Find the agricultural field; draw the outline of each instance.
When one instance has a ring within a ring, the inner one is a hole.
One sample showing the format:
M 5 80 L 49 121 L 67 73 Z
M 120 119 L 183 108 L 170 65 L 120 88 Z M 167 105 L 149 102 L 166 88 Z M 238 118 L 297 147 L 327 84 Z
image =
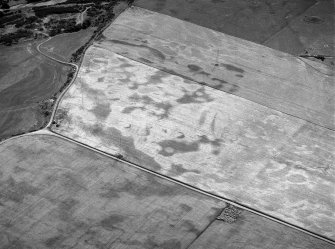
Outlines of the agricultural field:
M 2 0 L 0 4 L 0 249 L 43 249 L 52 248 L 97 249 L 108 248 L 159 249 L 278 248 L 333 249 L 335 244 L 335 167 L 335 113 L 333 17 L 331 9 L 334 3 L 329 0 L 277 0 L 271 1 L 213 0 L 46 0 Z
M 114 1 L 110 2 L 98 1 L 81 1 L 75 4 L 76 0 L 70 0 L 68 5 L 64 1 L 44 2 L 41 6 L 37 3 L 28 1 L 27 5 L 17 5 L 8 10 L 0 11 L 0 45 L 0 64 L 0 141 L 15 135 L 43 128 L 49 120 L 54 102 L 59 95 L 75 74 L 73 67 L 66 63 L 70 61 L 76 63 L 80 63 L 81 56 L 91 41 L 95 39 L 108 23 L 124 9 L 128 6 L 128 1 Z M 54 36 L 43 44 L 38 52 L 38 46 L 49 36 Z M 55 59 L 64 63 L 55 62 Z
M 334 94 L 334 71 L 328 66 L 303 58 L 299 58 L 253 43 L 164 15 L 134 7 L 120 15 L 110 27 L 103 32 L 105 39 L 100 43 L 108 49 L 117 53 L 170 73 L 181 76 L 216 89 L 244 98 L 268 107 L 331 129 L 335 130 L 334 113 L 335 109 Z
M 157 69 L 109 51 L 113 45 L 106 47 L 97 42 L 87 50 L 78 77 L 61 101 L 52 131 L 129 161 L 199 188 L 233 200 L 315 232 L 334 238 L 335 234 L 332 225 L 335 221 L 331 215 L 335 203 L 329 197 L 334 195 L 333 181 L 335 181 L 334 170 L 331 165 L 334 160 L 334 132 L 328 129 L 277 111 L 236 96 Z
M 55 248 L 70 248 L 77 249 L 94 248 L 181 249 L 200 249 L 205 247 L 210 249 L 221 248 L 224 240 L 225 249 L 233 249 L 246 245 L 250 248 L 266 249 L 272 247 L 280 249 L 295 248 L 316 249 L 314 248 L 332 249 L 331 245 L 293 229 L 233 206 L 215 198 L 199 193 L 175 183 L 143 171 L 53 135 L 32 135 L 8 140 L 0 146 L 0 195 L 1 199 L 0 218 L 0 248 L 32 248 L 36 249 Z
M 41 55 L 36 49 L 37 42 L 27 42 L 19 45 L 14 45 L 10 47 L 0 47 L 0 63 L 1 61 L 0 81 L 0 140 L 18 134 L 38 129 L 44 126 L 50 117 L 50 111 L 48 105 L 53 102 L 53 95 L 58 92 L 67 79 L 68 75 L 71 71 L 71 67 L 55 62 Z
M 69 62 L 76 51 L 87 43 L 93 35 L 95 29 L 88 28 L 88 29 L 77 31 L 79 32 L 61 34 L 54 37 L 50 40 L 40 46 L 41 51 L 46 54 L 61 61 L 65 61 Z
M 264 45 L 289 53 L 297 55 L 303 55 L 310 59 L 321 61 L 325 64 L 330 66 L 334 71 L 335 67 L 335 45 L 334 36 L 335 32 L 334 1 L 328 0 L 320 1 L 291 22 L 289 26 L 283 29 L 264 43 Z M 320 59 L 317 59 L 309 56 L 312 55 L 320 55 Z
M 135 0 L 134 5 L 139 7 L 170 16 L 227 34 L 258 43 L 264 42 L 288 24 L 294 18 L 316 3 L 316 0 L 274 0 L 268 1 L 256 0 L 252 1 L 238 0 L 199 0 L 195 1 L 175 0 Z
M 334 0 L 291 0 L 293 1 L 279 0 L 266 1 L 258 0 L 251 1 L 239 0 L 207 0 L 188 1 L 182 0 L 136 0 L 134 4 L 139 7 L 145 8 L 163 14 L 168 15 L 237 37 L 265 45 L 297 56 L 303 55 L 310 59 L 315 60 L 330 66 L 334 69 L 334 51 L 335 51 L 333 35 L 335 31 L 334 20 Z

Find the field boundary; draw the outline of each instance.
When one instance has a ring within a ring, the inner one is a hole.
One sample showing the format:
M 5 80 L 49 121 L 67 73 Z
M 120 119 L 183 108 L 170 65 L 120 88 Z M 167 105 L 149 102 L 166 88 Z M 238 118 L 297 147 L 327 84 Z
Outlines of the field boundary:
M 62 98 L 76 79 L 82 62 L 87 49 L 91 46 L 94 42 L 111 24 L 122 12 L 131 7 L 129 4 L 125 9 L 118 13 L 110 20 L 106 24 L 106 25 L 93 35 L 86 44 L 85 44 L 80 48 L 84 47 L 84 48 L 80 56 L 80 59 L 77 64 L 70 62 L 63 61 L 53 57 L 41 51 L 40 48 L 42 45 L 53 38 L 46 34 L 42 33 L 44 35 L 48 37 L 48 38 L 40 43 L 36 46 L 36 50 L 42 55 L 49 59 L 57 62 L 64 65 L 70 66 L 75 68 L 74 74 L 71 80 L 67 85 L 60 93 L 60 94 L 56 99 L 53 105 L 51 115 L 49 120 L 45 126 L 44 124 L 44 128 L 39 129 L 26 132 L 23 134 L 19 134 L 0 140 L 0 145 L 6 141 L 10 140 L 14 138 L 23 136 L 24 135 L 28 135 L 37 131 L 42 130 L 51 126 L 55 116 L 57 110 Z M 64 86 L 67 82 L 62 85 Z M 63 34 L 58 34 L 61 35 Z
M 196 192 L 221 201 L 225 202 L 262 217 L 273 221 L 304 233 L 333 245 L 335 245 L 335 241 L 322 235 L 310 231 L 299 226 L 295 225 L 276 217 L 257 210 L 248 206 L 213 193 L 206 191 L 165 175 L 146 168 L 142 165 L 133 163 L 127 160 L 100 150 L 65 136 L 50 129 L 58 108 L 64 96 L 77 78 L 81 64 L 82 64 L 86 51 L 104 31 L 115 19 L 117 16 L 112 19 L 98 32 L 91 37 L 87 44 L 84 44 L 84 48 L 77 65 L 76 63 L 62 61 L 42 52 L 39 47 L 54 37 L 49 37 L 37 45 L 37 51 L 44 56 L 61 64 L 70 66 L 75 68 L 74 74 L 71 80 L 60 93 L 55 102 L 52 108 L 52 112 L 49 120 L 45 127 L 36 131 L 33 131 L 11 137 L 4 140 L 0 141 L 0 145 L 10 140 L 26 136 L 42 135 L 43 136 L 53 136 L 70 142 L 115 160 L 126 164 L 131 167 L 133 167 L 145 172 L 174 183 Z M 159 70 L 164 71 L 164 70 L 156 68 Z M 139 62 L 141 63 L 146 65 L 145 63 Z M 168 72 L 170 74 L 174 73 Z
M 37 46 L 37 51 L 43 55 L 44 56 L 59 63 L 66 65 L 68 65 L 75 68 L 75 72 L 70 82 L 60 94 L 57 98 L 55 104 L 54 102 L 53 108 L 49 121 L 46 126 L 47 127 L 49 127 L 52 123 L 60 101 L 69 88 L 70 88 L 76 79 L 79 72 L 79 68 L 82 62 L 82 56 L 81 58 L 78 64 L 78 65 L 74 63 L 70 62 L 61 61 L 61 60 L 54 58 L 49 55 L 45 53 L 40 50 L 40 46 L 53 38 L 51 37 L 47 37 L 49 38 L 42 42 Z M 90 46 L 87 46 L 83 52 L 83 55 L 86 51 L 86 49 Z
M 70 82 L 61 93 L 58 97 L 56 101 L 53 106 L 53 110 L 49 121 L 45 127 L 45 128 L 49 128 L 54 120 L 55 115 L 59 105 L 62 99 L 65 94 L 75 81 L 79 72 L 79 69 L 83 61 L 83 59 L 88 48 L 93 45 L 94 41 L 101 35 L 122 12 L 131 7 L 131 6 L 128 5 L 128 7 L 124 9 L 121 13 L 117 13 L 106 25 L 92 36 L 87 43 L 82 46 L 84 48 L 81 54 L 80 59 L 78 63 L 78 65 L 74 63 L 70 62 L 65 62 L 52 57 L 44 53 L 39 49 L 41 45 L 53 38 L 51 37 L 37 46 L 37 50 L 43 55 L 53 60 L 63 64 L 68 65 L 75 67 L 75 73 L 72 78 Z
M 184 187 L 188 189 L 207 196 L 227 203 L 247 211 L 280 224 L 291 228 L 333 245 L 335 245 L 335 241 L 327 237 L 308 230 L 297 225 L 295 225 L 274 216 L 266 214 L 265 212 L 259 211 L 246 205 L 240 203 L 207 191 L 201 189 L 188 184 L 165 175 L 146 168 L 138 164 L 133 163 L 123 158 L 121 158 L 116 155 L 111 154 L 82 143 L 53 131 L 48 127 L 41 130 L 17 136 L 7 140 L 6 141 L 25 136 L 34 136 L 38 135 L 53 136 L 58 138 L 75 144 L 82 147 L 100 154 L 107 157 L 126 164 L 131 167 L 133 167 L 158 177 L 169 181 Z

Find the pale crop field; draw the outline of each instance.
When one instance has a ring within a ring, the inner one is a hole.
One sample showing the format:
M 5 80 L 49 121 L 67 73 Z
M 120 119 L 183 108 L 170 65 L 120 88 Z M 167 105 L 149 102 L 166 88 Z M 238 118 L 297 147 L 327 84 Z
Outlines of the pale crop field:
M 120 154 L 127 160 L 197 187 L 231 199 L 329 237 L 334 237 L 333 225 L 335 221 L 331 213 L 334 208 L 333 195 L 334 170 L 331 165 L 333 161 L 334 134 L 332 131 L 241 98 L 159 70 L 109 51 L 110 47 L 97 44 L 87 50 L 77 80 L 62 99 L 56 118 L 58 125 L 53 127 L 53 131 L 112 154 Z

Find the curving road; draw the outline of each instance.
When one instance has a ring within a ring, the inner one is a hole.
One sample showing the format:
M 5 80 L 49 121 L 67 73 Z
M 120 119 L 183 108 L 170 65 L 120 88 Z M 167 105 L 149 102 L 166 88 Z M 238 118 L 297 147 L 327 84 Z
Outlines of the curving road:
M 51 125 L 53 120 L 60 101 L 64 95 L 76 79 L 79 70 L 79 66 L 76 64 L 64 61 L 54 58 L 47 54 L 41 51 L 40 48 L 42 45 L 52 39 L 52 37 L 48 37 L 47 39 L 36 46 L 37 51 L 44 56 L 52 60 L 62 64 L 70 66 L 75 68 L 75 72 L 71 81 L 68 85 L 60 94 L 56 100 L 53 106 L 53 110 L 52 111 L 51 116 L 45 128 L 44 128 L 40 130 L 45 130 L 49 128 Z M 32 131 L 24 134 L 13 136 L 2 141 L 0 141 L 0 145 L 5 142 L 9 140 L 27 135 L 34 134 L 39 131 Z M 44 35 L 48 36 L 47 34 L 43 33 Z M 79 65 L 81 62 L 80 60 Z
M 44 56 L 52 60 L 65 65 L 68 65 L 75 68 L 75 73 L 71 81 L 67 86 L 61 93 L 56 100 L 56 101 L 54 104 L 51 116 L 49 121 L 47 125 L 46 124 L 46 128 L 49 128 L 51 125 L 53 120 L 60 101 L 64 95 L 71 86 L 75 80 L 79 71 L 79 66 L 73 63 L 59 60 L 59 59 L 54 58 L 49 55 L 45 53 L 40 50 L 41 45 L 42 45 L 52 39 L 52 37 L 48 37 L 48 39 L 44 41 L 37 45 L 37 51 L 43 55 Z

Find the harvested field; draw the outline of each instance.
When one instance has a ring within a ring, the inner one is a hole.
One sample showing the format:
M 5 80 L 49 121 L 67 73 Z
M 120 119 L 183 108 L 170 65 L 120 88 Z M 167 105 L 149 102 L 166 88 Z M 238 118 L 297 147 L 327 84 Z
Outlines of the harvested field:
M 264 44 L 269 47 L 293 54 L 298 55 L 306 55 L 306 51 L 310 55 L 322 55 L 326 56 L 323 62 L 335 69 L 335 44 L 334 35 L 335 33 L 334 0 L 325 0 L 319 2 L 291 22 L 289 26 L 285 28 L 273 36 L 267 41 Z M 331 56 L 333 57 L 326 57 Z
M 92 37 L 94 30 L 93 28 L 89 28 L 73 33 L 67 33 L 55 36 L 50 40 L 45 43 L 40 47 L 41 51 L 49 55 L 54 58 L 64 61 L 70 61 L 72 54 L 74 53 L 82 46 Z
M 36 249 L 53 248 L 81 249 L 86 248 L 125 248 L 148 249 L 160 248 L 165 249 L 204 248 L 203 243 L 211 236 L 210 248 L 222 248 L 222 243 L 225 242 L 225 248 L 254 248 L 267 249 L 272 247 L 277 249 L 298 248 L 313 249 L 317 248 L 330 249 L 334 247 L 327 243 L 290 228 L 242 210 L 237 209 L 225 203 L 144 172 L 82 147 L 53 136 L 43 135 L 33 135 L 10 140 L 0 145 L 0 199 L 1 203 L 0 216 L 0 248 L 32 248 Z M 226 215 L 235 209 L 236 217 Z M 220 220 L 215 220 L 218 215 Z
M 44 123 L 46 118 L 39 111 L 38 102 L 48 99 L 59 90 L 61 86 L 65 83 L 70 67 L 56 63 L 39 54 L 36 50 L 36 43 L 23 43 L 25 44 L 9 47 L 0 47 L 0 54 L 1 67 L 0 78 L 0 139 L 15 134 L 28 131 L 39 128 Z
M 285 114 L 250 101 L 178 76 L 170 74 L 111 52 L 114 48 L 111 42 L 92 45 L 87 51 L 77 79 L 61 101 L 56 120 L 58 124 L 52 129 L 56 132 L 109 153 L 122 155 L 125 159 L 199 188 L 242 203 L 261 211 L 328 237 L 335 238 L 333 211 L 335 207 L 333 185 L 335 178 L 333 165 L 335 140 L 333 131 Z
M 115 21 L 104 33 L 105 39 L 100 44 L 109 50 L 170 73 L 184 77 L 209 86 L 213 88 L 239 96 L 268 107 L 331 129 L 335 130 L 334 115 L 335 111 L 334 92 L 334 71 L 325 65 L 305 59 L 295 57 L 267 47 L 233 37 L 164 15 L 159 14 L 138 8 L 131 8 L 119 16 Z
M 263 42 L 287 25 L 293 18 L 302 13 L 316 2 L 315 0 L 276 0 L 266 1 L 256 0 L 252 1 L 238 0 L 227 0 L 223 1 L 217 0 L 199 0 L 195 1 L 179 0 L 136 0 L 134 4 L 137 6 L 184 20 L 205 27 L 231 35 L 259 43 Z

